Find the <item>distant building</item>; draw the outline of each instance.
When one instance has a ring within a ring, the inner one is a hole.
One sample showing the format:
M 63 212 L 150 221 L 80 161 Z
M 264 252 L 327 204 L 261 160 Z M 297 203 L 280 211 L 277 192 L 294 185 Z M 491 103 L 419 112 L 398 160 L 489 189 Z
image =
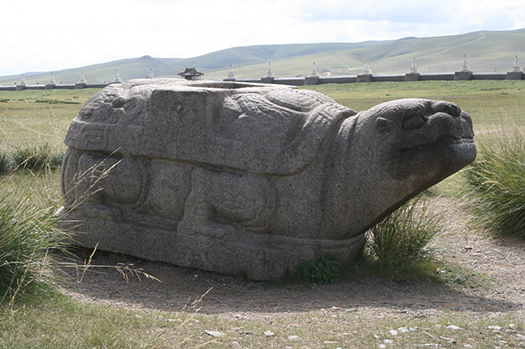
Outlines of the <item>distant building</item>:
M 192 68 L 186 68 L 184 72 L 178 73 L 178 75 L 179 75 L 187 80 L 199 80 L 202 75 L 204 75 L 203 73 L 199 72 L 194 67 Z

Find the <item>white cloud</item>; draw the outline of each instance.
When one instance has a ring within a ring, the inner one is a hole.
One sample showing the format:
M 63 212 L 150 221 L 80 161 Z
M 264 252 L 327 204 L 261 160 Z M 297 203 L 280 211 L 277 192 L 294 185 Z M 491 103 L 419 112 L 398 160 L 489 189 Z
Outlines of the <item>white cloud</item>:
M 393 2 L 388 0 L 362 1 L 327 0 L 322 3 L 315 1 L 309 1 L 305 3 L 304 8 L 306 13 L 305 20 L 311 22 L 320 22 L 327 26 L 336 27 L 348 22 L 361 21 L 361 31 L 369 32 L 368 37 L 376 39 L 399 38 L 404 36 L 439 35 L 455 34 L 478 30 L 517 29 L 522 27 L 525 16 L 525 5 L 522 0 L 509 0 L 504 3 L 487 0 L 434 0 L 426 1 L 408 0 L 401 2 Z

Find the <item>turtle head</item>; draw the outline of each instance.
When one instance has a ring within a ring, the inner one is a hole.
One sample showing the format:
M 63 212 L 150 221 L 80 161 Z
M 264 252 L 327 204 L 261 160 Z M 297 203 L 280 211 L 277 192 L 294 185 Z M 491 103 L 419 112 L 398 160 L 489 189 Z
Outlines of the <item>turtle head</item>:
M 375 135 L 374 140 L 381 165 L 394 180 L 406 180 L 410 177 L 414 181 L 413 185 L 418 186 L 428 187 L 438 182 L 472 162 L 476 156 L 476 151 L 471 117 L 454 104 L 444 101 L 436 101 L 421 99 L 402 99 L 381 104 L 361 113 L 358 117 L 368 131 Z

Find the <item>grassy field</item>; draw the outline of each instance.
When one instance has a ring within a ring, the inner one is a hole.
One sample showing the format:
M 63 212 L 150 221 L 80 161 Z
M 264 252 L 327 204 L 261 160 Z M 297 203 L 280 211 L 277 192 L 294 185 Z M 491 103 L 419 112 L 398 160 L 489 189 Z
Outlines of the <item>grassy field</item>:
M 0 139 L 0 150 L 8 151 L 17 146 L 27 146 L 32 145 L 39 146 L 47 143 L 54 149 L 66 150 L 63 144 L 64 137 L 71 120 L 76 116 L 82 104 L 98 90 L 92 89 L 84 89 L 82 90 L 49 90 L 43 91 L 29 90 L 14 92 L 0 91 Z
M 197 312 L 199 304 L 176 312 L 132 310 L 79 302 L 53 290 L 44 291 L 40 294 L 13 305 L 0 308 L 0 348 L 265 348 L 377 348 L 382 346 L 404 348 L 423 346 L 491 348 L 501 346 L 518 347 L 525 342 L 515 332 L 523 333 L 525 324 L 522 314 L 514 312 L 495 314 L 487 312 L 440 312 L 435 316 L 419 317 L 390 308 L 379 314 L 368 314 L 320 309 L 299 313 L 285 312 L 268 320 L 263 316 L 256 320 L 235 318 L 227 315 L 204 315 Z M 524 127 L 525 119 L 525 81 L 430 82 L 329 85 L 308 87 L 333 97 L 342 104 L 359 111 L 388 100 L 416 97 L 447 100 L 456 103 L 473 117 L 475 128 L 480 135 L 503 124 L 518 124 Z M 0 92 L 0 133 L 2 137 L 0 149 L 9 152 L 16 146 L 48 144 L 59 152 L 64 150 L 63 139 L 70 121 L 75 117 L 82 105 L 96 90 L 53 90 L 40 91 Z M 0 181 L 8 184 L 12 190 L 25 187 L 32 192 L 35 204 L 47 207 L 60 201 L 59 176 L 58 170 L 40 174 L 18 173 L 1 176 Z M 442 192 L 454 192 L 460 179 L 455 177 L 439 187 Z M 463 330 L 455 330 L 448 325 L 458 326 Z

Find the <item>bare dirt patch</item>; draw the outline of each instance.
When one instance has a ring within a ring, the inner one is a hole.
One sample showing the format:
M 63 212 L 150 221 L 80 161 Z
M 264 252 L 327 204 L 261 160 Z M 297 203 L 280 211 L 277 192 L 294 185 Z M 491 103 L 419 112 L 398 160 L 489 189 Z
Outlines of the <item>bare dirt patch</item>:
M 394 282 L 370 276 L 359 280 L 347 280 L 335 285 L 277 284 L 245 281 L 234 277 L 196 270 L 99 251 L 95 253 L 92 265 L 113 266 L 123 263 L 158 278 L 161 282 L 142 277 L 131 276 L 127 279 L 115 268 L 90 268 L 80 283 L 81 269 L 63 268 L 72 277 L 63 289 L 71 296 L 82 301 L 121 307 L 169 311 L 181 311 L 189 301 L 197 299 L 208 291 L 201 304 L 200 314 L 233 314 L 250 318 L 279 316 L 285 313 L 304 312 L 322 309 L 340 309 L 379 308 L 420 314 L 444 310 L 460 310 L 501 312 L 522 310 L 525 302 L 525 241 L 511 238 L 495 239 L 468 227 L 469 216 L 456 202 L 446 198 L 433 199 L 433 209 L 445 212 L 446 229 L 434 242 L 438 257 L 485 275 L 488 280 L 483 287 L 473 287 L 437 284 L 426 280 L 405 282 Z M 89 250 L 82 253 L 89 255 Z

